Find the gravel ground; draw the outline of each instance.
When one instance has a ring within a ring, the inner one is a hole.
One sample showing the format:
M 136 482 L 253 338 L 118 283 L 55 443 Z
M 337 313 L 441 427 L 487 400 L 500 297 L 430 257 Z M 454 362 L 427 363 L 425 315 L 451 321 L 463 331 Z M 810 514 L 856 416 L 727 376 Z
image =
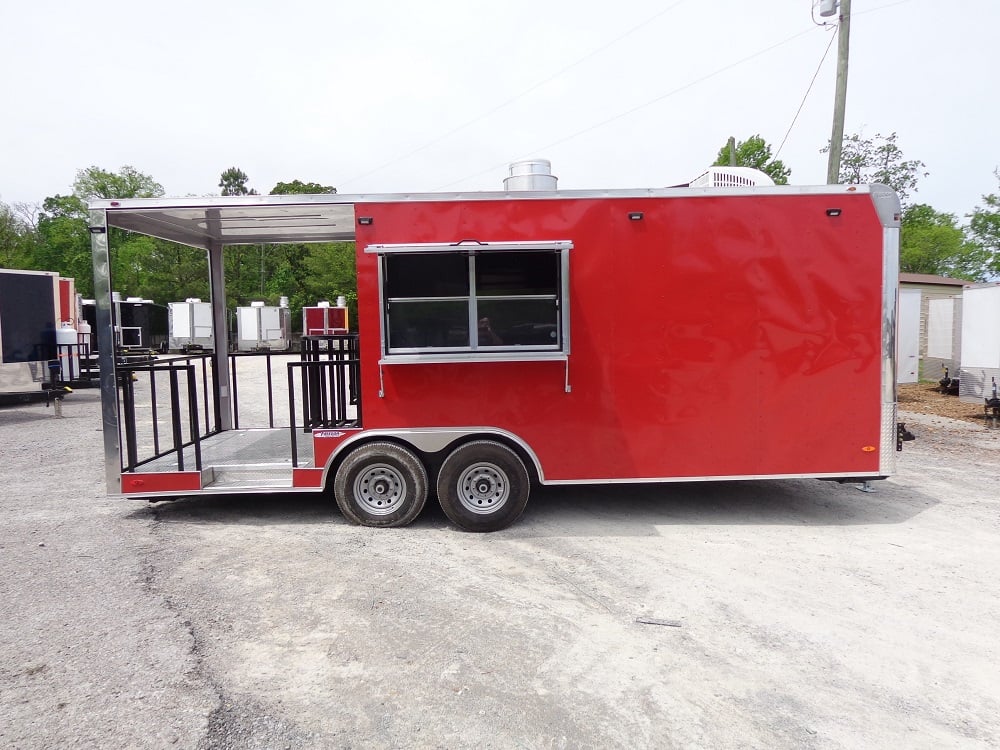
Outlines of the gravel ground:
M 286 495 L 191 499 L 153 505 L 104 497 L 98 393 L 81 390 L 66 400 L 61 420 L 40 404 L 0 410 L 4 489 L 0 512 L 0 746 L 15 748 L 85 747 L 213 748 L 522 747 L 990 748 L 1000 745 L 998 650 L 1000 535 L 1000 430 L 936 414 L 902 413 L 917 438 L 901 453 L 899 474 L 868 495 L 851 486 L 796 480 L 538 490 L 519 524 L 503 532 L 478 536 L 458 532 L 431 506 L 407 529 L 377 530 L 348 526 L 324 498 Z

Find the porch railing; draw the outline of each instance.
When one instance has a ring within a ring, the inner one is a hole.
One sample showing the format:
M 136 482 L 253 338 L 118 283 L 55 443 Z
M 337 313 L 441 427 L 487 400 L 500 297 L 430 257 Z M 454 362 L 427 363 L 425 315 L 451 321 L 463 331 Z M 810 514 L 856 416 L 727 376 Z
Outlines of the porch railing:
M 123 472 L 133 472 L 173 453 L 171 470 L 202 469 L 202 441 L 221 432 L 221 404 L 214 356 L 210 352 L 117 364 Z M 305 342 L 300 361 L 287 362 L 288 420 L 283 426 L 275 417 L 275 392 L 283 390 L 274 372 L 273 358 L 280 354 L 264 353 L 235 353 L 230 355 L 231 402 L 234 428 L 266 426 L 260 423 L 265 401 L 267 428 L 289 428 L 292 466 L 298 466 L 298 431 L 359 425 L 361 420 L 359 392 L 360 363 L 356 335 L 315 337 L 324 341 Z M 245 368 L 251 362 L 264 365 L 260 367 Z M 241 401 L 249 400 L 241 411 Z

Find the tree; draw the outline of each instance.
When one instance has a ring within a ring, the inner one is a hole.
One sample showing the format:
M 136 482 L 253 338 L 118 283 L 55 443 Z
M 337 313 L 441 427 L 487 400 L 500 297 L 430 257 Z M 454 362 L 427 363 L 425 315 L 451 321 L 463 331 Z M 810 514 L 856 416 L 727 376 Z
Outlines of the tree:
M 269 193 L 273 195 L 282 194 L 336 194 L 336 188 L 329 186 L 324 186 L 314 182 L 304 183 L 298 180 L 294 180 L 290 182 L 279 182 Z
M 737 165 L 757 169 L 767 174 L 774 180 L 775 184 L 787 184 L 791 171 L 782 161 L 772 158 L 772 149 L 760 135 L 753 135 L 745 141 L 736 143 L 735 153 Z M 732 164 L 730 143 L 726 143 L 720 150 L 713 166 L 728 166 Z
M 982 281 L 987 276 L 990 254 L 977 242 L 967 239 L 962 229 L 958 226 L 954 215 L 936 211 L 930 205 L 918 204 L 907 207 L 903 213 L 901 224 L 900 249 L 900 271 L 930 274 L 974 281 Z
M 126 164 L 115 173 L 93 166 L 78 171 L 73 186 L 73 194 L 84 202 L 94 199 L 150 198 L 164 196 L 164 188 L 149 176 Z
M 92 295 L 92 273 L 91 244 L 87 221 L 87 209 L 84 201 L 74 195 L 65 196 L 57 195 L 45 199 L 38 217 L 38 234 L 40 241 L 31 267 L 40 270 L 56 271 L 61 274 L 75 279 L 77 291 L 84 296 Z
M 79 170 L 73 183 L 73 193 L 67 196 L 57 195 L 45 199 L 38 217 L 38 235 L 40 240 L 33 262 L 33 268 L 55 271 L 75 279 L 77 291 L 86 296 L 93 295 L 91 244 L 88 223 L 87 202 L 94 199 L 150 198 L 164 195 L 163 187 L 149 176 L 126 164 L 115 173 L 93 166 Z M 110 235 L 112 275 L 117 290 L 134 295 L 145 295 L 150 272 L 158 268 L 155 250 L 168 242 L 139 236 L 113 228 Z
M 30 269 L 38 243 L 37 230 L 19 214 L 16 206 L 12 207 L 0 201 L 0 267 L 16 269 Z
M 237 167 L 230 167 L 221 173 L 219 186 L 222 195 L 226 196 L 241 195 L 257 195 L 256 190 L 247 188 L 246 184 L 249 176 Z
M 1000 274 L 1000 194 L 991 194 L 983 196 L 984 205 L 976 208 L 970 216 L 969 232 L 972 237 L 990 256 L 989 266 L 994 275 Z M 993 172 L 1000 182 L 1000 168 Z
M 902 151 L 897 144 L 897 135 L 894 131 L 888 137 L 877 134 L 872 138 L 865 139 L 856 133 L 844 138 L 839 176 L 839 182 L 843 184 L 857 184 L 878 183 L 887 185 L 895 190 L 905 207 L 911 192 L 915 192 L 919 177 L 925 177 L 930 173 L 920 171 L 926 166 L 921 160 L 904 160 Z M 821 152 L 829 152 L 829 143 Z

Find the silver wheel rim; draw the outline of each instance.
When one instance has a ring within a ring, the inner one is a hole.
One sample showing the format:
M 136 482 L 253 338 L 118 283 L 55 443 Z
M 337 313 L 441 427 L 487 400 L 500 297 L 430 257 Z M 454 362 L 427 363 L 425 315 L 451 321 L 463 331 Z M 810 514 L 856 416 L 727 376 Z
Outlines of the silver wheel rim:
M 506 472 L 495 464 L 484 462 L 480 462 L 467 467 L 458 478 L 458 498 L 464 508 L 473 513 L 483 515 L 494 513 L 506 503 L 510 496 L 510 486 Z
M 354 496 L 357 503 L 367 512 L 375 516 L 385 516 L 397 511 L 406 499 L 406 487 L 403 475 L 394 467 L 383 463 L 369 465 L 356 477 L 354 484 Z

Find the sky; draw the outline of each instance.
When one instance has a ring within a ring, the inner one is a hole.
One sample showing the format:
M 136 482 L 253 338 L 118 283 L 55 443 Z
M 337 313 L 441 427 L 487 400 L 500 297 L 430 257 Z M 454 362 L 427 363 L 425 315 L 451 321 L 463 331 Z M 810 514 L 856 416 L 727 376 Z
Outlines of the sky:
M 731 135 L 742 140 L 759 133 L 791 170 L 790 184 L 811 185 L 825 183 L 836 74 L 835 26 L 821 26 L 811 0 L 503 0 L 425 0 L 422 4 L 400 0 L 196 0 L 106 2 L 0 0 L 0 57 L 5 105 L 0 116 L 0 202 L 40 203 L 48 196 L 70 193 L 77 170 L 94 165 L 113 172 L 128 164 L 163 184 L 167 196 L 216 195 L 221 171 L 237 165 L 261 194 L 292 179 L 335 186 L 340 194 L 500 190 L 511 161 L 549 158 L 560 189 L 650 188 L 687 182 L 706 170 Z M 927 173 L 910 199 L 962 217 L 1000 188 L 994 170 L 1000 165 L 999 4 L 994 0 L 853 0 L 845 132 L 869 137 L 895 132 L 905 158 L 922 160 Z

